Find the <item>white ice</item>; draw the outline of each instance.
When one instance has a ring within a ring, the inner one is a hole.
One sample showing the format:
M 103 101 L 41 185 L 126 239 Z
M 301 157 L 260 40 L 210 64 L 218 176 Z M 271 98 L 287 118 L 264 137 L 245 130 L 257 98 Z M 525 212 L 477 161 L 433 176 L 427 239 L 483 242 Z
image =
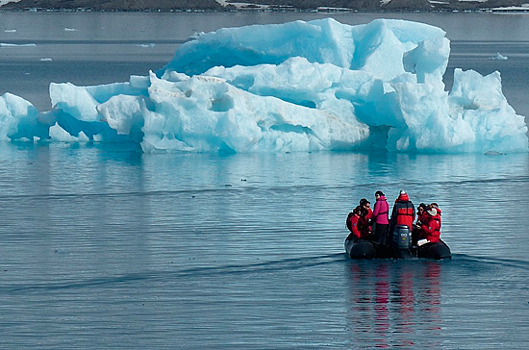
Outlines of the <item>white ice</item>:
M 0 98 L 0 140 L 11 140 L 80 142 L 90 140 L 101 142 L 134 142 L 145 152 L 278 152 L 334 150 L 378 150 L 424 152 L 515 152 L 528 150 L 527 128 L 523 116 L 517 115 L 502 93 L 501 78 L 498 72 L 483 76 L 474 71 L 455 70 L 452 91 L 446 91 L 442 78 L 447 66 L 450 50 L 449 42 L 442 29 L 415 22 L 379 19 L 364 25 L 348 26 L 329 18 L 307 22 L 299 21 L 276 25 L 257 25 L 202 33 L 178 48 L 172 60 L 159 71 L 143 76 L 131 76 L 129 83 L 81 87 L 68 84 L 50 84 L 50 96 L 54 108 L 40 113 L 28 102 L 7 93 Z
M 503 55 L 498 52 L 496 55 L 491 57 L 491 59 L 498 60 L 508 60 L 508 57 Z

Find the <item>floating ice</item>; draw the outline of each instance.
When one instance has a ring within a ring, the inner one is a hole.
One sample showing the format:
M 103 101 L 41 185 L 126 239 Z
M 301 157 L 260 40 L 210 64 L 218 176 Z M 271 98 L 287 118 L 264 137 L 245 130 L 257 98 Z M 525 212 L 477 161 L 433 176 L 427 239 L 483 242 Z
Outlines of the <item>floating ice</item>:
M 0 43 L 0 47 L 33 47 L 37 45 L 33 43 L 25 44 L 20 44 L 4 43 Z
M 136 45 L 136 46 L 144 48 L 152 48 L 156 47 L 156 44 L 154 43 L 150 43 L 148 44 L 140 44 Z
M 498 52 L 496 55 L 491 57 L 491 59 L 498 60 L 508 60 L 508 57 L 503 55 Z
M 54 109 L 39 114 L 30 103 L 7 93 L 0 101 L 0 136 L 2 140 L 56 140 L 70 142 L 90 140 L 101 142 L 134 142 L 145 152 L 265 152 L 386 149 L 392 151 L 431 152 L 508 152 L 528 150 L 527 127 L 522 116 L 517 115 L 502 93 L 499 72 L 484 76 L 474 71 L 455 70 L 452 92 L 445 91 L 442 78 L 447 66 L 450 48 L 444 31 L 436 27 L 409 21 L 380 19 L 360 26 L 343 25 L 332 18 L 307 22 L 299 21 L 277 25 L 257 25 L 239 28 L 222 29 L 211 33 L 201 33 L 178 48 L 172 60 L 157 72 L 142 76 L 132 76 L 129 82 L 87 87 L 51 83 L 50 96 Z

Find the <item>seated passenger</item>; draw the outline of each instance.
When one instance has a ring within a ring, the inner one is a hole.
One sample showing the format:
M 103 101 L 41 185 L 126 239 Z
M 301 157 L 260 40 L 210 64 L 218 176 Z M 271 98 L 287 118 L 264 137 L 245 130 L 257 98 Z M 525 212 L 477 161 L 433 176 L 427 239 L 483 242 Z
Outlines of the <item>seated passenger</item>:
M 370 225 L 370 221 L 368 218 L 369 213 L 368 212 L 365 208 L 361 208 L 360 217 L 358 225 L 361 234 L 361 238 L 364 239 L 369 240 L 373 240 L 374 236 L 372 232 L 372 226 Z
M 427 241 L 432 243 L 440 241 L 440 216 L 436 208 L 428 207 L 426 213 L 423 217 L 424 222 L 422 222 L 421 228 L 419 233 L 418 240 L 426 239 Z
M 370 207 L 370 202 L 366 199 L 365 198 L 360 201 L 360 206 L 362 209 L 361 217 L 360 222 L 360 230 L 362 234 L 362 238 L 369 239 L 371 239 L 372 233 L 372 217 L 373 213 Z
M 412 245 L 416 245 L 419 235 L 421 228 L 422 222 L 424 221 L 423 216 L 425 216 L 427 207 L 426 204 L 422 203 L 417 207 L 417 220 L 413 228 L 412 233 Z
M 417 219 L 416 224 L 420 224 L 423 216 L 426 214 L 427 206 L 425 203 L 420 203 L 417 209 Z
M 361 218 L 362 208 L 358 206 L 348 215 L 347 222 L 347 226 L 349 229 L 351 233 L 349 234 L 348 239 L 356 240 L 361 238 L 362 234 L 359 227 L 359 222 Z
M 363 209 L 367 210 L 366 219 L 369 221 L 369 225 L 371 225 L 372 215 L 373 217 L 373 212 L 370 206 L 370 201 L 368 201 L 368 200 L 364 198 L 360 200 L 360 205 Z
M 436 209 L 439 216 L 439 225 L 441 229 L 441 211 L 437 203 L 431 203 L 430 206 L 431 207 Z

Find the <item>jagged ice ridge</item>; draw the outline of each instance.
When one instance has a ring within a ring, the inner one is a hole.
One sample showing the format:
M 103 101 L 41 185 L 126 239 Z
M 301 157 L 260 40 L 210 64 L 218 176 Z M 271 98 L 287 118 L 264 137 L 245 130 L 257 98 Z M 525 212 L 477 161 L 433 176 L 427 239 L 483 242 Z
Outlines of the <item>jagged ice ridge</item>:
M 81 87 L 67 83 L 50 85 L 51 110 L 40 112 L 28 101 L 8 93 L 0 97 L 0 140 L 63 141 L 133 142 L 144 152 L 278 152 L 336 150 L 378 150 L 424 152 L 516 152 L 528 150 L 527 127 L 522 116 L 517 115 L 502 93 L 500 73 L 496 72 L 485 77 L 474 71 L 455 70 L 452 91 L 446 91 L 442 78 L 447 66 L 450 50 L 449 40 L 440 28 L 410 21 L 379 19 L 364 25 L 349 26 L 332 19 L 298 21 L 276 25 L 261 25 L 224 29 L 197 36 L 179 47 L 171 61 L 163 68 L 146 76 L 130 76 L 130 82 Z

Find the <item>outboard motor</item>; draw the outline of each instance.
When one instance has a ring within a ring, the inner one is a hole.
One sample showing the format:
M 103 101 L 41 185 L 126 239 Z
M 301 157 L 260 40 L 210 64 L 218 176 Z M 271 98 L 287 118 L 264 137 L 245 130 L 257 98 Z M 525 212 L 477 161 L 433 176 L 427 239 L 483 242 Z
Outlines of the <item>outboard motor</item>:
M 409 227 L 405 225 L 395 225 L 392 235 L 392 246 L 393 254 L 395 258 L 410 258 L 413 256 L 412 251 L 412 235 L 411 231 Z

